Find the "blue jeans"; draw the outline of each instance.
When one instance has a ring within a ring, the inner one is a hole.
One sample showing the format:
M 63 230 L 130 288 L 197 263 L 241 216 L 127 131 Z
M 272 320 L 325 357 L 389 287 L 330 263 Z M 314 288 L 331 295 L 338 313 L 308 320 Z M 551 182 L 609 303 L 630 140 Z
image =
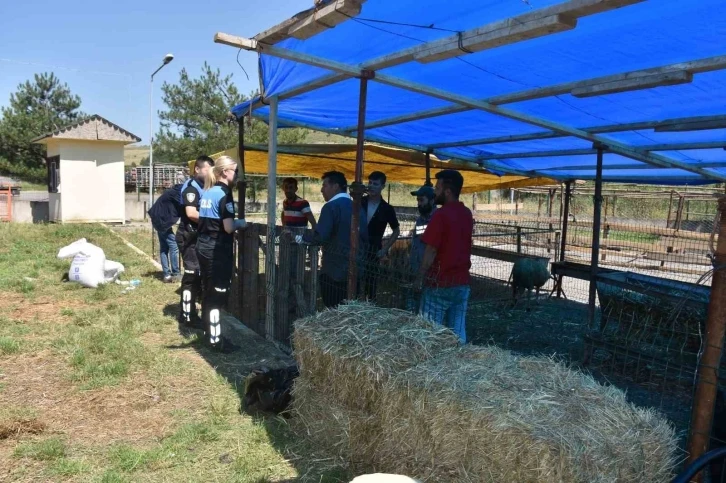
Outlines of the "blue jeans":
M 174 232 L 171 227 L 165 231 L 157 231 L 159 242 L 161 264 L 164 277 L 175 276 L 180 276 L 179 261 L 179 251 Z
M 461 340 L 462 344 L 466 343 L 466 316 L 468 301 L 470 293 L 470 287 L 465 285 L 442 288 L 424 288 L 422 295 L 420 312 L 423 318 L 427 319 L 440 325 L 444 324 L 447 327 L 453 330 Z

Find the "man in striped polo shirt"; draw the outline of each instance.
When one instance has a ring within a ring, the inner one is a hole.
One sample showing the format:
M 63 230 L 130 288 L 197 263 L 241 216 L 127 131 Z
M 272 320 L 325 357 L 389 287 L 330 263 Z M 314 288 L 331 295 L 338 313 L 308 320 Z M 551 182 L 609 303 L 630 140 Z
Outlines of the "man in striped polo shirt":
M 305 229 L 310 222 L 312 230 L 316 228 L 316 220 L 313 214 L 308 201 L 298 196 L 297 195 L 297 179 L 290 177 L 283 180 L 282 186 L 285 197 L 283 201 L 282 224 L 284 227 Z

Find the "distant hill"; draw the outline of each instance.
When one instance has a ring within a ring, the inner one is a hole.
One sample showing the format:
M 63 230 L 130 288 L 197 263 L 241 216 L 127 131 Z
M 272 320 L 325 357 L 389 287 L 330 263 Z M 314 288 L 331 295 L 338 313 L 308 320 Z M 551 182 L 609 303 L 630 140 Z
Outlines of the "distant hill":
M 129 166 L 134 162 L 138 167 L 141 163 L 141 160 L 147 157 L 149 152 L 149 147 L 144 145 L 135 145 L 131 146 L 126 146 L 124 150 L 124 157 L 125 165 Z
M 305 139 L 305 143 L 310 144 L 355 144 L 356 141 L 355 138 L 350 137 L 346 137 L 338 135 L 315 131 L 310 131 L 307 135 Z

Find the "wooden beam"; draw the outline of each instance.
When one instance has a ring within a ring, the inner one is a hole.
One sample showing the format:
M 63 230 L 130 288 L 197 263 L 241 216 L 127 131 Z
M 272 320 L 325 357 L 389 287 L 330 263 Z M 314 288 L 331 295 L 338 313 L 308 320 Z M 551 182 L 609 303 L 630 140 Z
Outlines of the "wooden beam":
M 603 171 L 614 170 L 626 170 L 649 169 L 659 169 L 661 168 L 643 163 L 639 165 L 631 164 L 618 164 L 608 165 L 603 167 Z M 593 165 L 579 165 L 577 166 L 566 166 L 550 168 L 546 168 L 529 171 L 533 174 L 545 173 L 548 171 L 581 171 L 593 169 Z M 710 162 L 698 163 L 698 166 L 702 168 L 726 168 L 726 161 L 722 162 Z
M 596 154 L 598 150 L 591 148 L 578 149 L 541 151 L 534 151 L 515 153 L 495 153 L 481 156 L 476 158 L 481 160 L 500 159 L 532 158 L 547 157 L 574 156 Z M 709 142 L 685 143 L 659 144 L 637 146 L 638 150 L 649 151 L 697 150 L 702 149 L 720 149 L 726 147 L 726 139 L 725 141 Z M 561 168 L 547 168 L 547 170 L 557 170 Z M 592 164 L 588 167 L 583 169 L 593 169 Z M 717 163 L 717 167 L 721 167 L 721 163 Z M 573 169 L 570 167 L 563 169 Z M 605 167 L 605 169 L 614 169 Z
M 583 98 L 645 89 L 689 83 L 693 81 L 693 74 L 686 71 L 650 75 L 610 82 L 589 84 L 574 89 L 570 92 L 574 97 Z
M 214 36 L 214 42 L 249 51 L 253 51 L 257 49 L 257 40 L 232 35 L 221 32 L 217 32 Z
M 469 51 L 475 52 L 574 28 L 579 18 L 638 3 L 644 0 L 570 0 L 492 23 L 415 47 L 411 53 L 412 57 L 421 62 L 431 62 L 459 56 Z
M 491 163 L 484 161 L 479 162 L 473 157 L 469 157 L 447 153 L 444 149 L 438 152 L 443 156 L 451 158 L 450 161 L 444 162 L 453 169 L 479 172 L 488 167 L 500 172 L 527 177 L 533 176 L 524 171 L 503 167 L 499 164 Z M 424 152 L 426 151 L 426 147 L 382 138 L 366 134 L 366 140 L 368 141 L 401 148 Z M 285 120 L 285 124 L 289 126 L 315 130 L 327 133 L 340 135 L 348 137 L 353 137 L 348 133 L 342 133 L 333 129 L 328 129 L 297 121 Z M 255 113 L 253 116 L 264 121 L 268 121 L 269 117 L 265 115 Z M 373 161 L 372 164 L 381 164 L 383 163 Z
M 335 26 L 359 14 L 361 9 L 361 5 L 366 0 L 334 0 L 321 7 L 314 7 L 303 11 L 266 30 L 255 35 L 253 39 L 269 45 L 273 45 L 291 37 L 306 39 L 322 31 Z
M 537 10 L 515 17 L 521 22 L 527 22 L 535 18 L 539 18 L 555 15 L 565 15 L 571 18 L 579 18 L 638 3 L 645 0 L 570 0 L 556 5 Z M 360 64 L 360 70 L 380 70 L 412 61 L 416 52 L 436 47 L 445 42 L 445 38 L 382 56 Z M 309 9 L 253 37 L 253 39 L 265 44 L 272 45 L 287 38 L 290 27 L 311 15 L 314 9 Z M 337 73 L 323 76 L 303 86 L 296 87 L 297 95 L 330 85 L 355 76 L 344 73 Z M 503 20 L 480 27 L 481 30 L 494 30 L 501 27 L 507 20 Z M 277 94 L 280 100 L 292 97 L 289 92 L 282 92 Z M 263 104 L 254 103 L 251 110 L 259 109 Z M 458 34 L 452 38 L 458 45 Z M 358 0 L 359 4 L 366 0 Z M 448 41 L 453 41 L 451 36 Z
M 655 132 L 673 132 L 690 131 L 726 128 L 726 115 L 719 115 L 715 116 L 706 116 L 683 119 L 676 119 L 666 120 L 659 123 L 654 128 Z
M 524 20 L 520 20 L 520 16 L 507 19 L 488 26 L 463 33 L 438 44 L 434 42 L 430 48 L 416 52 L 413 57 L 417 62 L 426 63 L 436 62 L 469 53 L 477 52 L 573 29 L 577 26 L 577 19 L 561 14 L 557 14 Z
M 375 78 L 377 82 L 460 104 L 467 107 L 499 115 L 548 129 L 606 145 L 610 151 L 644 162 L 670 168 L 677 168 L 696 173 L 706 178 L 721 181 L 726 181 L 726 176 L 716 172 L 710 172 L 676 160 L 635 149 L 627 145 L 574 128 L 523 113 L 497 106 L 487 102 L 452 93 L 444 90 L 409 81 L 385 74 L 377 73 Z M 257 48 L 258 52 L 354 76 L 362 74 L 358 67 L 308 54 L 258 43 Z M 497 169 L 503 169 L 500 165 Z
M 344 22 L 352 17 L 359 15 L 362 7 L 362 3 L 366 0 L 333 0 L 333 1 L 312 13 L 291 26 L 288 31 L 289 35 L 297 39 L 304 40 Z
M 508 104 L 571 93 L 578 92 L 587 87 L 592 89 L 596 85 L 603 89 L 610 88 L 621 92 L 627 84 L 637 86 L 639 82 L 646 84 L 661 80 L 665 82 L 672 75 L 684 77 L 688 74 L 700 73 L 726 69 L 726 55 L 724 55 L 650 68 L 599 77 L 591 79 L 561 83 L 546 87 L 535 88 L 492 97 L 483 101 L 497 105 Z M 463 112 L 471 110 L 463 106 L 453 104 L 448 106 L 416 112 L 376 121 L 367 125 L 366 129 L 390 125 L 428 118 Z M 655 127 L 659 122 L 651 122 L 648 127 Z M 654 87 L 656 85 L 647 85 L 644 87 L 633 87 L 638 88 Z M 354 127 L 347 127 L 342 130 L 352 130 Z M 437 144 L 430 147 L 436 148 Z
M 562 133 L 551 131 L 542 131 L 534 133 L 515 135 L 492 137 L 433 144 L 429 145 L 430 148 L 435 149 L 476 145 L 493 144 L 555 138 L 564 136 Z M 665 122 L 691 123 L 693 119 L 702 119 L 700 118 L 685 117 L 668 121 L 646 121 L 630 123 L 597 126 L 579 127 L 578 129 L 595 134 L 600 133 L 609 133 L 652 129 Z M 726 127 L 726 116 L 712 116 L 707 119 L 723 117 L 724 127 Z

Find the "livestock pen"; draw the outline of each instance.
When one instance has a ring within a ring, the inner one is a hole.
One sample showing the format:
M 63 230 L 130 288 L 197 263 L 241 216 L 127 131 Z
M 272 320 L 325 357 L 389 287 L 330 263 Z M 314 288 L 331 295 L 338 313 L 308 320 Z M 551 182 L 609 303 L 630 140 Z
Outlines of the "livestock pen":
M 594 325 L 588 321 L 588 290 L 592 267 L 582 261 L 589 255 L 583 231 L 593 224 L 581 214 L 576 221 L 521 215 L 507 217 L 504 213 L 475 211 L 476 220 L 472 242 L 471 293 L 466 316 L 468 339 L 475 344 L 495 344 L 522 354 L 551 356 L 593 374 L 598 380 L 626 389 L 630 401 L 644 407 L 654 407 L 666 414 L 676 427 L 684 445 L 690 421 L 698 353 L 704 341 L 707 305 L 712 269 L 711 262 L 699 265 L 683 258 L 701 256 L 701 249 L 708 250 L 709 242 L 700 233 L 683 230 L 674 234 L 648 220 L 619 227 L 626 246 L 602 242 Z M 244 268 L 235 280 L 231 310 L 251 328 L 289 348 L 294 320 L 323 309 L 318 273 L 321 256 L 318 246 L 298 246 L 279 236 L 282 227 L 276 227 L 274 243 L 275 285 L 266 283 L 267 229 L 264 224 L 252 224 L 239 236 Z M 381 264 L 374 267 L 359 265 L 359 279 L 364 279 L 372 269 L 379 283 L 375 303 L 386 308 L 418 309 L 409 302 L 417 296 L 412 285 L 414 275 L 409 265 L 412 232 L 416 215 L 406 214 L 411 208 L 398 208 L 401 235 Z M 509 278 L 515 261 L 526 258 L 549 262 L 554 277 L 543 286 L 539 300 L 514 302 Z M 634 257 L 637 239 L 625 235 L 647 238 L 662 237 L 678 257 L 666 259 L 663 266 Z M 711 198 L 710 210 L 717 207 L 716 198 Z M 567 224 L 567 241 L 560 237 Z M 272 299 L 272 312 L 267 312 L 268 299 Z
M 348 297 L 356 299 L 361 267 L 356 258 L 358 217 L 365 163 L 363 140 L 387 144 L 451 160 L 446 167 L 490 171 L 511 176 L 546 177 L 566 184 L 560 227 L 560 249 L 553 261 L 554 233 L 526 233 L 533 226 L 517 222 L 501 238 L 501 245 L 473 247 L 488 254 L 474 260 L 470 328 L 483 327 L 471 340 L 492 340 L 516 350 L 551 350 L 637 395 L 638 391 L 661 392 L 661 401 L 679 392 L 656 361 L 675 362 L 693 377 L 690 410 L 670 417 L 682 429 L 689 425 L 688 460 L 694 460 L 708 448 L 726 320 L 726 237 L 723 214 L 725 201 L 720 201 L 719 222 L 706 237 L 710 258 L 689 252 L 692 239 L 681 236 L 685 224 L 672 217 L 651 240 L 634 241 L 620 221 L 604 220 L 604 183 L 702 185 L 726 182 L 723 131 L 726 126 L 720 92 L 726 60 L 716 46 L 723 45 L 723 30 L 701 28 L 725 18 L 717 0 L 644 2 L 636 0 L 551 0 L 532 5 L 528 2 L 466 2 L 342 0 L 320 4 L 250 38 L 218 32 L 214 41 L 260 55 L 261 95 L 231 108 L 240 125 L 240 142 L 246 114 L 267 121 L 270 127 L 268 174 L 277 173 L 277 126 L 301 127 L 358 138 L 352 189 L 353 211 Z M 507 308 L 505 281 L 492 282 L 495 264 L 509 264 L 512 250 L 518 257 L 539 256 L 547 250 L 557 281 L 554 298 L 540 303 L 552 314 L 537 313 L 538 307 Z M 276 339 L 274 286 L 290 272 L 282 265 L 276 274 L 275 215 L 269 213 L 265 235 L 266 336 Z M 570 220 L 572 191 L 575 180 L 593 181 L 591 221 Z M 630 273 L 630 260 L 602 246 L 615 244 L 639 251 L 636 262 L 654 273 Z M 551 237 L 543 248 L 516 242 L 518 227 L 523 238 Z M 705 304 L 703 285 L 711 277 L 707 315 L 682 318 L 685 312 L 698 314 Z M 668 272 L 696 277 L 688 281 L 662 282 Z M 275 206 L 274 176 L 269 177 L 268 206 Z M 568 350 L 559 350 L 554 335 L 567 334 Z M 547 344 L 522 335 L 532 328 Z M 393 284 L 397 295 L 407 290 L 406 280 Z M 478 293 L 491 295 L 477 312 Z M 582 309 L 582 315 L 570 317 L 566 307 Z M 240 166 L 244 175 L 244 149 L 240 149 Z M 430 182 L 429 168 L 419 178 Z M 280 245 L 281 261 L 288 249 Z M 479 311 L 487 320 L 477 323 Z M 665 301 L 679 300 L 672 308 Z

